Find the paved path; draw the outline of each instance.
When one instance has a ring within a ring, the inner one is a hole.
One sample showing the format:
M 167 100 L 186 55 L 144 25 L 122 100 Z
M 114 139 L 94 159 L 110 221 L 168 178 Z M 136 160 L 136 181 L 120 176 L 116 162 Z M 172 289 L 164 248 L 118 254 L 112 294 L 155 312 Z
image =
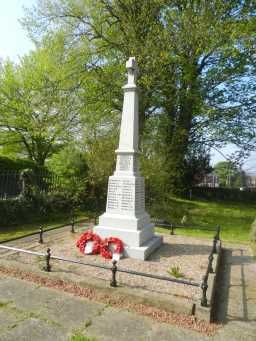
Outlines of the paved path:
M 92 337 L 96 337 L 97 341 L 156 341 L 203 340 L 222 341 L 256 341 L 256 264 L 248 248 L 241 245 L 225 251 L 222 267 L 224 276 L 219 284 L 219 303 L 217 311 L 217 317 L 219 321 L 224 323 L 223 327 L 211 338 L 193 331 L 180 328 L 176 326 L 158 323 L 148 318 L 125 311 L 121 311 L 105 305 L 79 298 L 63 292 L 39 286 L 33 283 L 6 276 L 0 276 L 0 341 L 12 341 L 16 340 L 23 341 L 67 341 L 76 333 Z
M 227 337 L 222 340 L 249 340 L 256 341 L 256 261 L 253 259 L 251 250 L 247 247 L 243 246 L 237 246 L 225 250 L 222 265 L 222 279 L 219 285 L 218 291 L 219 299 L 219 303 L 217 311 L 217 319 L 226 326 L 222 329 L 226 332 Z
M 53 341 L 69 340 L 71 336 L 77 332 L 89 336 L 97 337 L 97 341 L 117 341 L 170 340 L 199 340 L 200 334 L 186 330 L 181 330 L 175 326 L 171 326 L 154 322 L 150 319 L 146 318 L 124 311 L 120 311 L 99 303 L 92 302 L 85 299 L 81 299 L 65 293 L 52 289 L 40 287 L 30 282 L 26 282 L 21 280 L 3 276 L 0 280 L 0 341 L 11 341 L 15 340 L 24 341 Z

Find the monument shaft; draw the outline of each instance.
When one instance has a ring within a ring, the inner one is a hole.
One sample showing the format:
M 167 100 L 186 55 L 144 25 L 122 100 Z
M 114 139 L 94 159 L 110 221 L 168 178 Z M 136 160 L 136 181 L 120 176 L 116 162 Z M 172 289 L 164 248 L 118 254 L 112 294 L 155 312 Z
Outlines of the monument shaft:
M 154 226 L 150 222 L 150 218 L 145 209 L 145 192 L 144 179 L 139 173 L 138 157 L 139 149 L 138 145 L 139 141 L 139 137 L 138 98 L 136 82 L 138 71 L 135 58 L 131 57 L 126 63 L 126 67 L 128 71 L 128 81 L 124 88 L 124 96 L 119 146 L 116 151 L 117 157 L 116 169 L 113 176 L 109 177 L 106 211 L 99 219 L 99 225 L 94 228 L 94 231 L 102 237 L 118 237 L 125 243 L 125 255 L 133 258 L 144 259 L 155 249 L 162 243 L 162 239 L 154 234 Z

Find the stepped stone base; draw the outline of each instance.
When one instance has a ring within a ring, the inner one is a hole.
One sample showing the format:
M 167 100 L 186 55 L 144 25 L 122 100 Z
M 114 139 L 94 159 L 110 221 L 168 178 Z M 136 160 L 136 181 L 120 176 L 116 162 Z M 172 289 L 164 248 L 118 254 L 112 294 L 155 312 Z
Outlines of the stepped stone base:
M 146 260 L 156 249 L 162 245 L 163 241 L 163 240 L 162 236 L 157 236 L 155 235 L 154 237 L 139 247 L 132 247 L 126 246 L 125 248 L 124 255 L 131 258 L 142 260 Z
M 154 225 L 150 224 L 151 225 L 146 226 L 141 230 L 130 230 L 122 228 L 112 228 L 99 225 L 95 227 L 94 228 L 94 232 L 98 234 L 101 238 L 116 237 L 122 240 L 126 247 L 127 246 L 133 246 L 138 247 L 140 246 L 149 240 L 154 236 Z
M 144 260 L 156 249 L 162 244 L 162 237 L 154 235 L 154 224 L 147 224 L 140 230 L 129 229 L 103 226 L 99 225 L 94 227 L 94 232 L 98 234 L 102 238 L 106 238 L 111 236 L 116 237 L 122 240 L 124 244 L 125 248 L 124 255 L 125 256 L 137 259 Z

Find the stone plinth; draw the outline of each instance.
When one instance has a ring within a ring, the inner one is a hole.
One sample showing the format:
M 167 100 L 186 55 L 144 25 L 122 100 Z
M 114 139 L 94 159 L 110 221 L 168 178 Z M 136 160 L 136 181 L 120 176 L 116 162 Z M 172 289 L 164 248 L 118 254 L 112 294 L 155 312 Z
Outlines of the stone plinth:
M 112 236 L 120 238 L 125 243 L 125 255 L 134 258 L 145 260 L 155 249 L 161 245 L 162 241 L 161 237 L 154 235 L 154 226 L 151 224 L 149 215 L 145 212 L 145 191 L 144 178 L 139 174 L 138 156 L 139 152 L 138 145 L 139 136 L 138 125 L 138 98 L 136 81 L 138 70 L 136 65 L 135 58 L 130 58 L 126 65 L 128 72 L 128 83 L 123 87 L 124 91 L 124 97 L 119 147 L 117 151 L 117 159 L 116 170 L 113 176 L 109 177 L 106 211 L 99 219 L 99 224 L 93 230 L 103 238 Z

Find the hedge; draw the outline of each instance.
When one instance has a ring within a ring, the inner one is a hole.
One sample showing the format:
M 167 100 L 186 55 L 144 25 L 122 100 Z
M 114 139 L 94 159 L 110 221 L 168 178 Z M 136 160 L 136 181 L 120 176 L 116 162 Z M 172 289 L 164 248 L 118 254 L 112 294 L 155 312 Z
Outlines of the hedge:
M 72 205 L 71 201 L 67 198 L 61 193 L 56 193 L 50 195 L 42 194 L 28 200 L 21 197 L 12 198 L 4 200 L 0 200 L 0 228 L 20 224 L 28 223 L 36 221 L 38 219 L 47 219 L 47 217 L 61 214 L 66 215 L 70 214 Z

